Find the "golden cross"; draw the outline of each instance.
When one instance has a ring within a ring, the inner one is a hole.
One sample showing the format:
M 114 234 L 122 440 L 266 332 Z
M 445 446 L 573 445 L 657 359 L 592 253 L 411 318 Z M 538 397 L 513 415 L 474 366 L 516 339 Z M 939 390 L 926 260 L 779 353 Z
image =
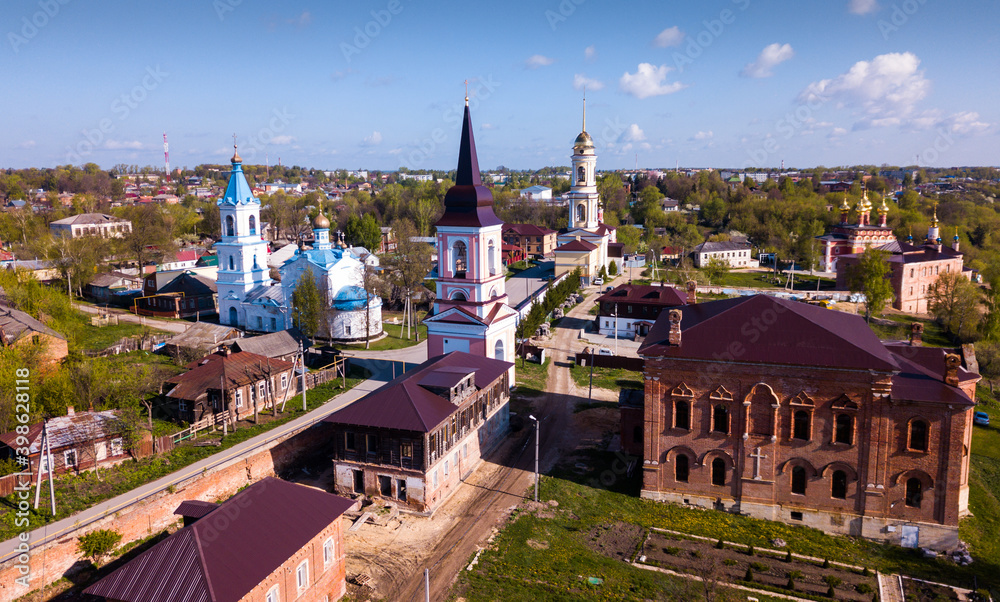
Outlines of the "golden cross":
M 466 79 L 465 81 L 464 79 L 465 89 L 465 98 L 467 102 L 469 98 L 468 91 L 468 79 Z
M 234 148 L 236 148 L 237 144 L 237 136 L 234 132 L 233 136 L 234 142 Z

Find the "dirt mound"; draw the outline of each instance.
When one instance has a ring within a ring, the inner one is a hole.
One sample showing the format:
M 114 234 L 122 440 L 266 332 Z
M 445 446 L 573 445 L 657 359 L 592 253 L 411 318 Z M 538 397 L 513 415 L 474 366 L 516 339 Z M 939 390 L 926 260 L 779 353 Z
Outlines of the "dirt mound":
M 618 560 L 629 561 L 643 540 L 645 533 L 645 529 L 639 526 L 622 522 L 612 524 L 595 526 L 588 534 L 586 545 L 598 553 Z

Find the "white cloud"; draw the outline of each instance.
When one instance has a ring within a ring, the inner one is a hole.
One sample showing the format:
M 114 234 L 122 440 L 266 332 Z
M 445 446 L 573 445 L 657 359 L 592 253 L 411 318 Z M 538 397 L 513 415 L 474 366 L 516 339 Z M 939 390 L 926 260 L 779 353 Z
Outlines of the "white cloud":
M 980 116 L 977 112 L 966 111 L 954 114 L 940 121 L 938 125 L 953 133 L 967 135 L 983 133 L 991 128 L 991 124 L 980 120 Z
M 847 129 L 839 127 L 835 127 L 828 136 L 830 138 L 838 138 L 847 134 Z
M 311 23 L 312 19 L 311 13 L 307 9 L 300 14 L 292 19 L 288 20 L 288 23 L 294 26 L 299 27 L 304 27 Z
M 877 0 L 849 0 L 848 7 L 849 12 L 853 14 L 862 15 L 873 12 L 879 8 Z
M 382 142 L 383 137 L 381 133 L 377 131 L 373 131 L 373 133 L 369 136 L 365 137 L 362 143 L 362 146 L 373 146 L 378 144 Z
M 573 84 L 574 89 L 581 90 L 585 88 L 589 90 L 600 90 L 604 88 L 605 84 L 599 80 L 586 77 L 584 74 L 575 74 Z
M 388 154 L 393 155 L 397 155 L 403 152 L 403 150 L 401 147 L 397 147 L 388 151 Z
M 680 45 L 686 35 L 678 29 L 678 25 L 662 30 L 653 41 L 653 46 L 662 48 Z
M 139 140 L 125 141 L 110 139 L 105 142 L 105 148 L 109 150 L 140 150 L 144 148 L 144 145 Z
M 528 58 L 525 62 L 525 67 L 529 69 L 537 69 L 541 67 L 550 65 L 555 62 L 553 58 L 547 57 L 543 55 L 537 54 Z
M 594 61 L 597 57 L 596 47 L 593 45 L 586 47 L 584 52 L 586 60 L 590 61 Z
M 357 72 L 351 68 L 347 68 L 346 70 L 342 70 L 332 73 L 330 77 L 332 81 L 338 81 L 346 77 L 351 74 Z
M 791 46 L 787 44 L 772 43 L 763 49 L 755 61 L 746 65 L 741 73 L 744 77 L 759 78 L 769 77 L 773 75 L 773 68 L 781 63 L 790 59 L 794 56 L 794 52 Z
M 840 106 L 849 106 L 861 109 L 867 116 L 861 123 L 878 120 L 885 125 L 891 124 L 885 119 L 909 117 L 913 112 L 916 104 L 929 94 L 931 83 L 918 68 L 921 60 L 910 52 L 879 55 L 871 61 L 858 61 L 846 72 L 834 78 L 821 80 L 808 85 L 799 96 L 799 101 L 812 104 L 833 100 Z
M 653 96 L 671 94 L 682 89 L 687 86 L 679 82 L 673 82 L 668 84 L 665 82 L 667 74 L 675 69 L 665 65 L 655 66 L 649 63 L 639 63 L 636 74 L 624 73 L 619 82 L 622 91 L 642 99 Z
M 36 146 L 36 140 L 26 140 L 18 144 L 16 148 L 21 149 L 30 149 Z
M 276 135 L 271 140 L 271 144 L 278 145 L 286 145 L 290 144 L 295 141 L 295 137 L 288 135 Z
M 709 130 L 710 131 L 699 131 L 691 137 L 691 140 L 705 140 L 710 139 L 715 136 L 713 131 Z
M 481 130 L 495 130 L 496 128 L 497 127 L 493 124 L 489 123 L 482 123 L 480 127 Z
M 620 142 L 640 142 L 646 139 L 644 132 L 637 124 L 633 123 L 627 127 L 623 133 L 619 137 L 617 141 Z

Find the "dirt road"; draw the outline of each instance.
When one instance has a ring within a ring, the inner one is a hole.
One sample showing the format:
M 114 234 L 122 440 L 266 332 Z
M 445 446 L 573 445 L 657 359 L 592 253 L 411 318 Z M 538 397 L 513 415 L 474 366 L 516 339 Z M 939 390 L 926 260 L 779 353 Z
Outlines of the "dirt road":
M 491 470 L 482 468 L 467 482 L 474 490 L 470 498 L 465 500 L 442 536 L 432 543 L 433 548 L 425 560 L 393 589 L 379 591 L 389 600 L 420 602 L 424 599 L 424 568 L 430 568 L 430 600 L 444 600 L 458 574 L 515 505 L 524 500 L 524 495 L 533 482 L 533 429 L 529 426 L 510 440 L 491 461 L 499 464 Z M 572 393 L 576 390 L 569 371 L 570 359 L 583 345 L 577 341 L 578 332 L 590 318 L 588 312 L 597 296 L 595 292 L 570 311 L 555 330 L 555 336 L 548 345 L 552 359 L 546 384 L 546 394 L 535 401 L 533 413 L 540 421 L 541 471 L 545 472 L 558 461 L 565 451 L 575 448 L 578 442 L 570 436 L 573 406 L 580 398 Z

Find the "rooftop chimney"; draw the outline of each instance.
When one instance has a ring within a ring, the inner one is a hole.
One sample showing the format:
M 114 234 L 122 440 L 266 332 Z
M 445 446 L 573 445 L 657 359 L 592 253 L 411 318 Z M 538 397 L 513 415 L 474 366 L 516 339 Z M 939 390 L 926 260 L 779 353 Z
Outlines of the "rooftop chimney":
M 949 385 L 954 386 L 958 386 L 959 382 L 958 373 L 958 369 L 961 364 L 961 359 L 959 355 L 952 353 L 950 353 L 945 356 L 945 371 L 944 382 Z
M 909 343 L 912 346 L 921 346 L 922 342 L 922 334 L 924 327 L 922 323 L 918 322 L 913 322 L 911 325 L 911 330 L 910 334 Z
M 682 312 L 677 309 L 671 309 L 669 312 L 668 317 L 670 325 L 668 340 L 669 345 L 674 346 L 680 346 L 681 342 L 681 329 L 680 325 L 682 316 Z
M 697 282 L 694 280 L 688 280 L 686 283 L 687 298 L 686 299 L 687 304 L 693 304 L 697 303 Z
M 68 406 L 67 409 L 67 416 L 71 416 L 75 415 L 75 410 L 74 406 Z

